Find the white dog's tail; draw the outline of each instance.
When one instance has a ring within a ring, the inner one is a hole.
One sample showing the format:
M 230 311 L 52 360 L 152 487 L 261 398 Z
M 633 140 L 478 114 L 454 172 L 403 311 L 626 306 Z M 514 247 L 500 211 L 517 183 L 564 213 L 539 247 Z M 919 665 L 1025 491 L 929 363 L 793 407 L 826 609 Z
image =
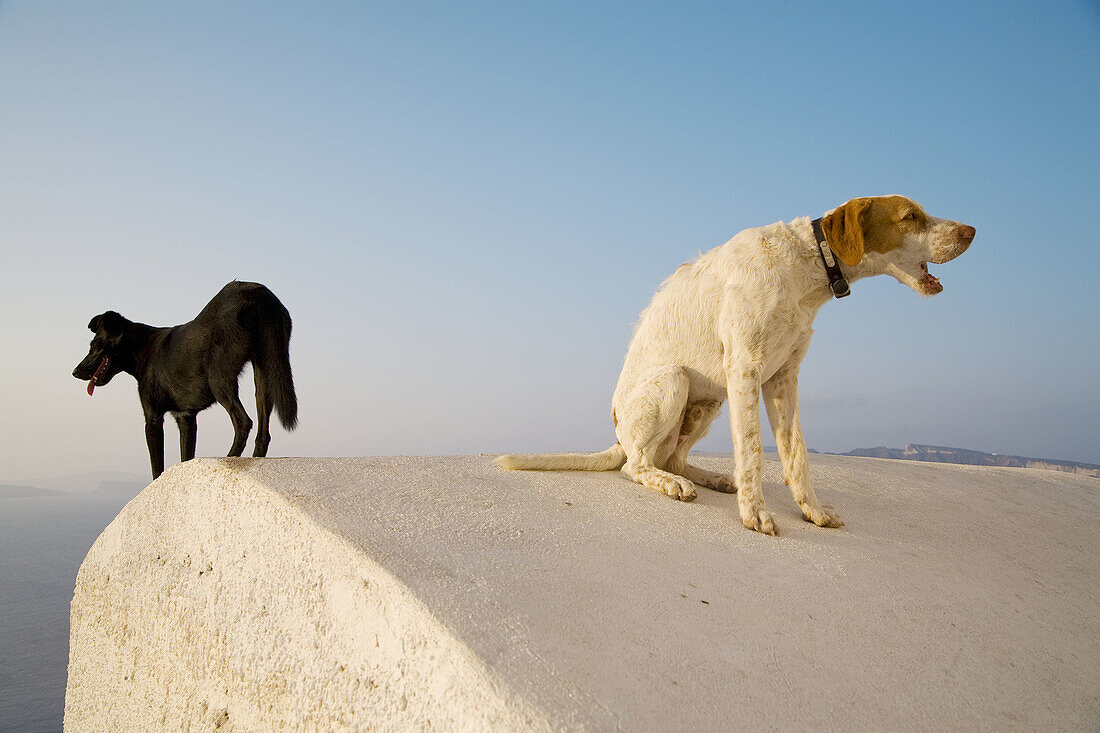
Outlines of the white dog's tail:
M 505 454 L 494 459 L 494 463 L 508 470 L 562 470 L 607 471 L 620 469 L 626 463 L 626 453 L 617 442 L 614 446 L 602 452 L 596 453 L 529 454 Z

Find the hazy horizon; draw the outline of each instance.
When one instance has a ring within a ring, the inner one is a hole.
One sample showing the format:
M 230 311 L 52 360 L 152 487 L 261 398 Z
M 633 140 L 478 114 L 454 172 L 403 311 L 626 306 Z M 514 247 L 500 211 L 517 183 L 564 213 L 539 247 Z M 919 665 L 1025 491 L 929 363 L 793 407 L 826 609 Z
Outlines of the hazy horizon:
M 108 309 L 156 326 L 186 322 L 232 278 L 264 282 L 295 318 L 291 354 L 300 405 L 300 427 L 292 434 L 275 425 L 269 456 L 413 455 L 604 449 L 614 441 L 609 403 L 633 324 L 660 282 L 683 262 L 750 227 L 823 212 L 854 196 L 901 193 L 978 230 L 972 248 L 956 261 L 933 268 L 946 290 L 925 300 L 887 276 L 856 282 L 852 296 L 822 308 L 801 377 L 802 422 L 808 445 L 824 452 L 915 443 L 1100 464 L 1100 295 L 1094 281 L 1100 262 L 1093 219 L 1100 199 L 1100 12 L 1083 1 L 1009 7 L 999 3 L 677 6 L 653 4 L 142 4 L 80 5 L 0 1 L 0 239 L 5 251 L 0 297 L 6 346 L 0 376 L 7 439 L 0 445 L 0 483 L 99 471 L 149 476 L 135 380 L 123 374 L 89 398 L 70 372 L 87 351 L 89 317 Z M 216 405 L 199 415 L 198 455 L 223 455 L 232 440 L 229 417 Z M 697 448 L 729 453 L 730 429 L 724 415 Z M 179 461 L 175 423 L 165 422 L 166 463 Z M 246 373 L 240 397 L 254 417 L 253 386 Z
M 0 489 L 11 487 L 38 489 L 47 493 L 41 497 L 105 493 L 123 494 L 130 490 L 135 495 L 152 480 L 140 471 L 91 471 L 89 472 L 58 475 L 29 476 L 12 478 L 0 477 Z M 852 451 L 880 448 L 903 449 L 909 444 L 894 446 L 858 446 L 842 451 L 827 451 L 808 446 L 809 453 L 825 455 L 844 455 Z M 1078 461 L 1074 459 L 1052 459 L 1046 456 L 1028 456 L 985 451 L 990 454 L 1023 458 L 1058 461 L 1096 466 L 1086 461 Z M 692 452 L 712 456 L 733 458 L 732 449 L 700 449 Z M 763 449 L 765 453 L 776 453 L 776 446 L 765 443 Z M 0 495 L 0 499 L 11 498 L 28 498 L 22 495 Z M 969 450 L 964 446 L 925 446 Z M 166 467 L 179 462 L 177 456 L 172 461 L 166 461 Z M 220 457 L 219 453 L 208 457 Z

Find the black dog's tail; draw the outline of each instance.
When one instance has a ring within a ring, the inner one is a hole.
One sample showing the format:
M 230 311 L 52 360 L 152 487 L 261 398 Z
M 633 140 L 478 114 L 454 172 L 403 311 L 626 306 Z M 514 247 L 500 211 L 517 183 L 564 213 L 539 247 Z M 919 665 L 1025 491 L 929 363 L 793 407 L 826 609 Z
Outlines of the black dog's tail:
M 252 306 L 256 309 L 254 325 L 259 347 L 254 355 L 254 369 L 258 383 L 262 382 L 264 390 L 278 414 L 281 424 L 288 430 L 293 430 L 297 423 L 297 402 L 289 356 L 289 343 L 292 327 L 291 315 L 274 294 L 261 285 L 262 289 L 254 293 Z

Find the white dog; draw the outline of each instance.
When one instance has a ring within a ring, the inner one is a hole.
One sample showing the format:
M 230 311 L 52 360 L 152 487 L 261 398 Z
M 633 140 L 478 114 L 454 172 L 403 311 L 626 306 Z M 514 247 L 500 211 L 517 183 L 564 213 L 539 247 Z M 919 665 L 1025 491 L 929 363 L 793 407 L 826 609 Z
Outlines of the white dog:
M 799 366 L 809 346 L 815 314 L 831 297 L 847 296 L 847 281 L 887 273 L 926 297 L 943 291 L 938 279 L 928 272 L 927 263 L 945 263 L 966 251 L 976 233 L 973 227 L 927 215 L 920 205 L 902 196 L 855 198 L 814 221 L 806 217 L 742 231 L 726 243 L 679 267 L 661 286 L 636 327 L 613 398 L 612 417 L 619 442 L 600 454 L 502 455 L 495 461 L 504 468 L 555 470 L 620 470 L 626 477 L 686 502 L 696 498 L 695 483 L 723 492 L 738 492 L 739 511 L 744 526 L 774 536 L 778 530 L 762 496 L 762 448 L 758 395 L 762 392 L 787 483 L 806 520 L 821 526 L 838 527 L 844 523 L 831 507 L 820 505 L 809 480 L 806 449 L 798 415 L 797 388 Z M 734 481 L 687 463 L 688 450 L 705 434 L 725 399 L 729 398 L 736 467 Z

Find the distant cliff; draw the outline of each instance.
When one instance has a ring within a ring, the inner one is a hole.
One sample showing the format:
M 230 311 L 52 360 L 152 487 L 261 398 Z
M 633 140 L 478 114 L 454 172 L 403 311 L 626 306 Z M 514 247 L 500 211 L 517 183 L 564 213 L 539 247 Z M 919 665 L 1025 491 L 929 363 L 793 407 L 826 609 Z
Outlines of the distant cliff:
M 1086 463 L 1032 458 L 1018 456 L 986 453 L 980 451 L 948 447 L 913 444 L 907 444 L 904 449 L 881 447 L 857 449 L 838 455 L 884 458 L 971 465 L 1030 468 L 1052 470 L 1095 477 L 1100 477 L 1100 466 Z
M 63 492 L 22 485 L 0 484 L 0 499 L 13 498 L 21 498 L 47 496 L 60 496 Z

